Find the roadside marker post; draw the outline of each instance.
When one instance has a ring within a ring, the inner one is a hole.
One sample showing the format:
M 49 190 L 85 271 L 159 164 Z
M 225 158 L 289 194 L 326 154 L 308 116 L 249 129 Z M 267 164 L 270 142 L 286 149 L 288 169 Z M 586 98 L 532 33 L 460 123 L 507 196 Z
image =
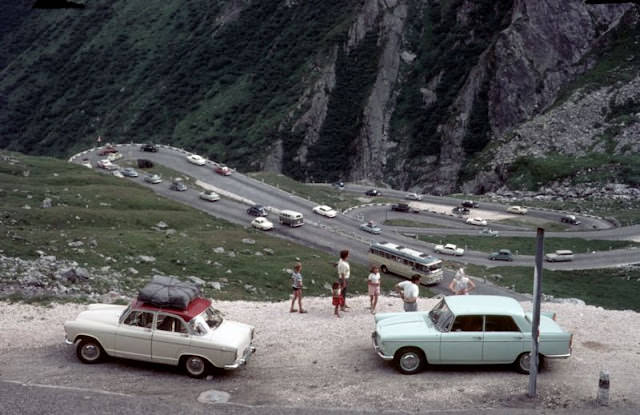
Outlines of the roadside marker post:
M 540 323 L 540 307 L 542 288 L 542 265 L 544 237 L 544 228 L 537 228 L 535 267 L 534 272 L 533 297 L 533 313 L 531 334 L 532 346 L 530 357 L 530 369 L 528 395 L 531 399 L 536 397 L 536 387 L 538 368 L 539 325 Z

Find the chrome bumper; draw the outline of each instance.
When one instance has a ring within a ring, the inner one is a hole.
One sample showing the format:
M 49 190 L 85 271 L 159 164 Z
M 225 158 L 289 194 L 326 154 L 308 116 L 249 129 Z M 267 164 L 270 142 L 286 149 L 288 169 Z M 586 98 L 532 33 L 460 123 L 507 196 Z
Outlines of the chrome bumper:
M 377 339 L 376 332 L 372 332 L 372 341 L 374 349 L 378 356 L 384 360 L 388 361 L 393 360 L 394 356 L 388 356 L 383 354 L 381 347 L 377 344 Z
M 246 364 L 252 354 L 255 353 L 256 349 L 254 346 L 249 346 L 245 351 L 244 355 L 240 358 L 236 360 L 233 364 L 223 366 L 225 370 L 233 370 L 238 368 Z
M 544 355 L 544 358 L 547 359 L 565 359 L 570 357 L 571 355 L 571 353 L 567 353 L 569 354 L 557 355 Z
M 68 345 L 72 345 L 74 344 L 71 340 L 70 341 L 66 335 L 65 334 L 64 342 Z

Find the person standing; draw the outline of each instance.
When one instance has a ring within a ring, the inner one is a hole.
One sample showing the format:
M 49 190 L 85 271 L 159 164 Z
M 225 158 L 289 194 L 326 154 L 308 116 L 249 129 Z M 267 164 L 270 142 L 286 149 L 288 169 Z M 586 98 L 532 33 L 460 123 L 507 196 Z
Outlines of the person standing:
M 464 268 L 460 268 L 456 273 L 454 278 L 451 282 L 448 287 L 451 292 L 455 295 L 467 295 L 476 287 L 474 282 L 469 278 L 465 274 Z
M 342 311 L 346 311 L 347 308 L 351 308 L 346 304 L 346 298 L 348 286 L 350 275 L 350 266 L 347 260 L 350 251 L 345 249 L 340 252 L 340 259 L 337 265 L 338 276 L 338 280 L 341 285 L 341 291 L 343 298 L 343 302 L 341 308 Z
M 299 262 L 294 265 L 294 269 L 291 275 L 293 296 L 290 308 L 290 312 L 294 312 L 298 311 L 294 307 L 296 299 L 298 300 L 299 313 L 306 313 L 307 311 L 303 309 L 301 301 L 302 299 L 302 291 L 303 287 L 302 276 L 301 272 L 302 266 Z
M 404 311 L 411 312 L 418 311 L 417 302 L 419 295 L 419 285 L 421 276 L 416 274 L 411 277 L 410 281 L 403 281 L 395 285 L 395 289 L 400 295 L 403 300 L 404 304 Z
M 332 304 L 335 308 L 334 310 L 334 314 L 339 318 L 341 317 L 339 313 L 339 308 L 343 303 L 343 299 L 341 291 L 341 284 L 338 282 L 334 282 L 332 286 Z
M 368 277 L 367 284 L 368 282 L 368 293 L 370 297 L 370 305 L 371 313 L 375 315 L 375 311 L 380 293 L 380 275 L 378 266 L 373 266 Z

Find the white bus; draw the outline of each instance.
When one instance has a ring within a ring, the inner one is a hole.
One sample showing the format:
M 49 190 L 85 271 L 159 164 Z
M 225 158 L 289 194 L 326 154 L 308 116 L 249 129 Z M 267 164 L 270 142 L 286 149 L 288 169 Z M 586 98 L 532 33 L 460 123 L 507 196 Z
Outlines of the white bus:
M 377 265 L 382 273 L 390 272 L 409 279 L 413 275 L 417 274 L 421 276 L 421 283 L 427 285 L 436 284 L 443 279 L 442 261 L 437 258 L 416 250 L 388 242 L 381 242 L 370 245 L 368 257 L 370 266 Z
M 304 223 L 303 215 L 298 212 L 290 210 L 282 210 L 279 214 L 279 223 L 294 227 L 302 226 Z

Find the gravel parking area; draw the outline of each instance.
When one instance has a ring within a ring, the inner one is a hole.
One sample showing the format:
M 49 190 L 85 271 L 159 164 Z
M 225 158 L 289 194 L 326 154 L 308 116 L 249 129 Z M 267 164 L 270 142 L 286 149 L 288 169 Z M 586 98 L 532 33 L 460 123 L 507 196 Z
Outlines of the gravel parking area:
M 368 296 L 350 299 L 351 311 L 339 319 L 332 315 L 331 298 L 306 298 L 302 301 L 309 314 L 288 313 L 288 303 L 236 302 L 216 301 L 215 305 L 231 319 L 252 324 L 257 328 L 256 345 L 259 350 L 245 368 L 196 383 L 201 390 L 215 389 L 231 392 L 232 402 L 250 405 L 284 405 L 289 406 L 377 409 L 396 409 L 409 411 L 506 407 L 567 408 L 592 408 L 598 385 L 598 376 L 601 370 L 608 370 L 611 377 L 611 406 L 621 408 L 640 407 L 640 389 L 636 378 L 640 368 L 640 319 L 638 313 L 630 311 L 609 311 L 598 307 L 551 303 L 543 303 L 543 311 L 557 311 L 559 324 L 574 334 L 574 352 L 570 359 L 550 362 L 540 375 L 538 382 L 538 399 L 535 403 L 525 399 L 529 377 L 515 373 L 510 367 L 465 366 L 429 367 L 422 373 L 412 376 L 404 376 L 376 356 L 371 347 L 370 335 L 374 327 L 372 316 L 367 310 Z M 63 322 L 73 317 L 87 306 L 70 304 L 47 307 L 0 303 L 0 355 L 3 366 L 13 353 L 60 345 L 63 339 Z M 400 299 L 384 296 L 379 303 L 379 312 L 401 311 Z M 420 310 L 427 310 L 436 303 L 436 299 L 424 299 L 419 302 Z M 9 380 L 19 372 L 3 371 L 0 379 Z M 111 382 L 107 388 L 118 392 L 118 382 Z M 126 372 L 143 370 L 136 367 L 125 368 Z M 523 302 L 524 309 L 531 310 L 531 303 Z M 184 382 L 178 375 L 176 382 Z M 47 383 L 46 376 L 40 382 Z

